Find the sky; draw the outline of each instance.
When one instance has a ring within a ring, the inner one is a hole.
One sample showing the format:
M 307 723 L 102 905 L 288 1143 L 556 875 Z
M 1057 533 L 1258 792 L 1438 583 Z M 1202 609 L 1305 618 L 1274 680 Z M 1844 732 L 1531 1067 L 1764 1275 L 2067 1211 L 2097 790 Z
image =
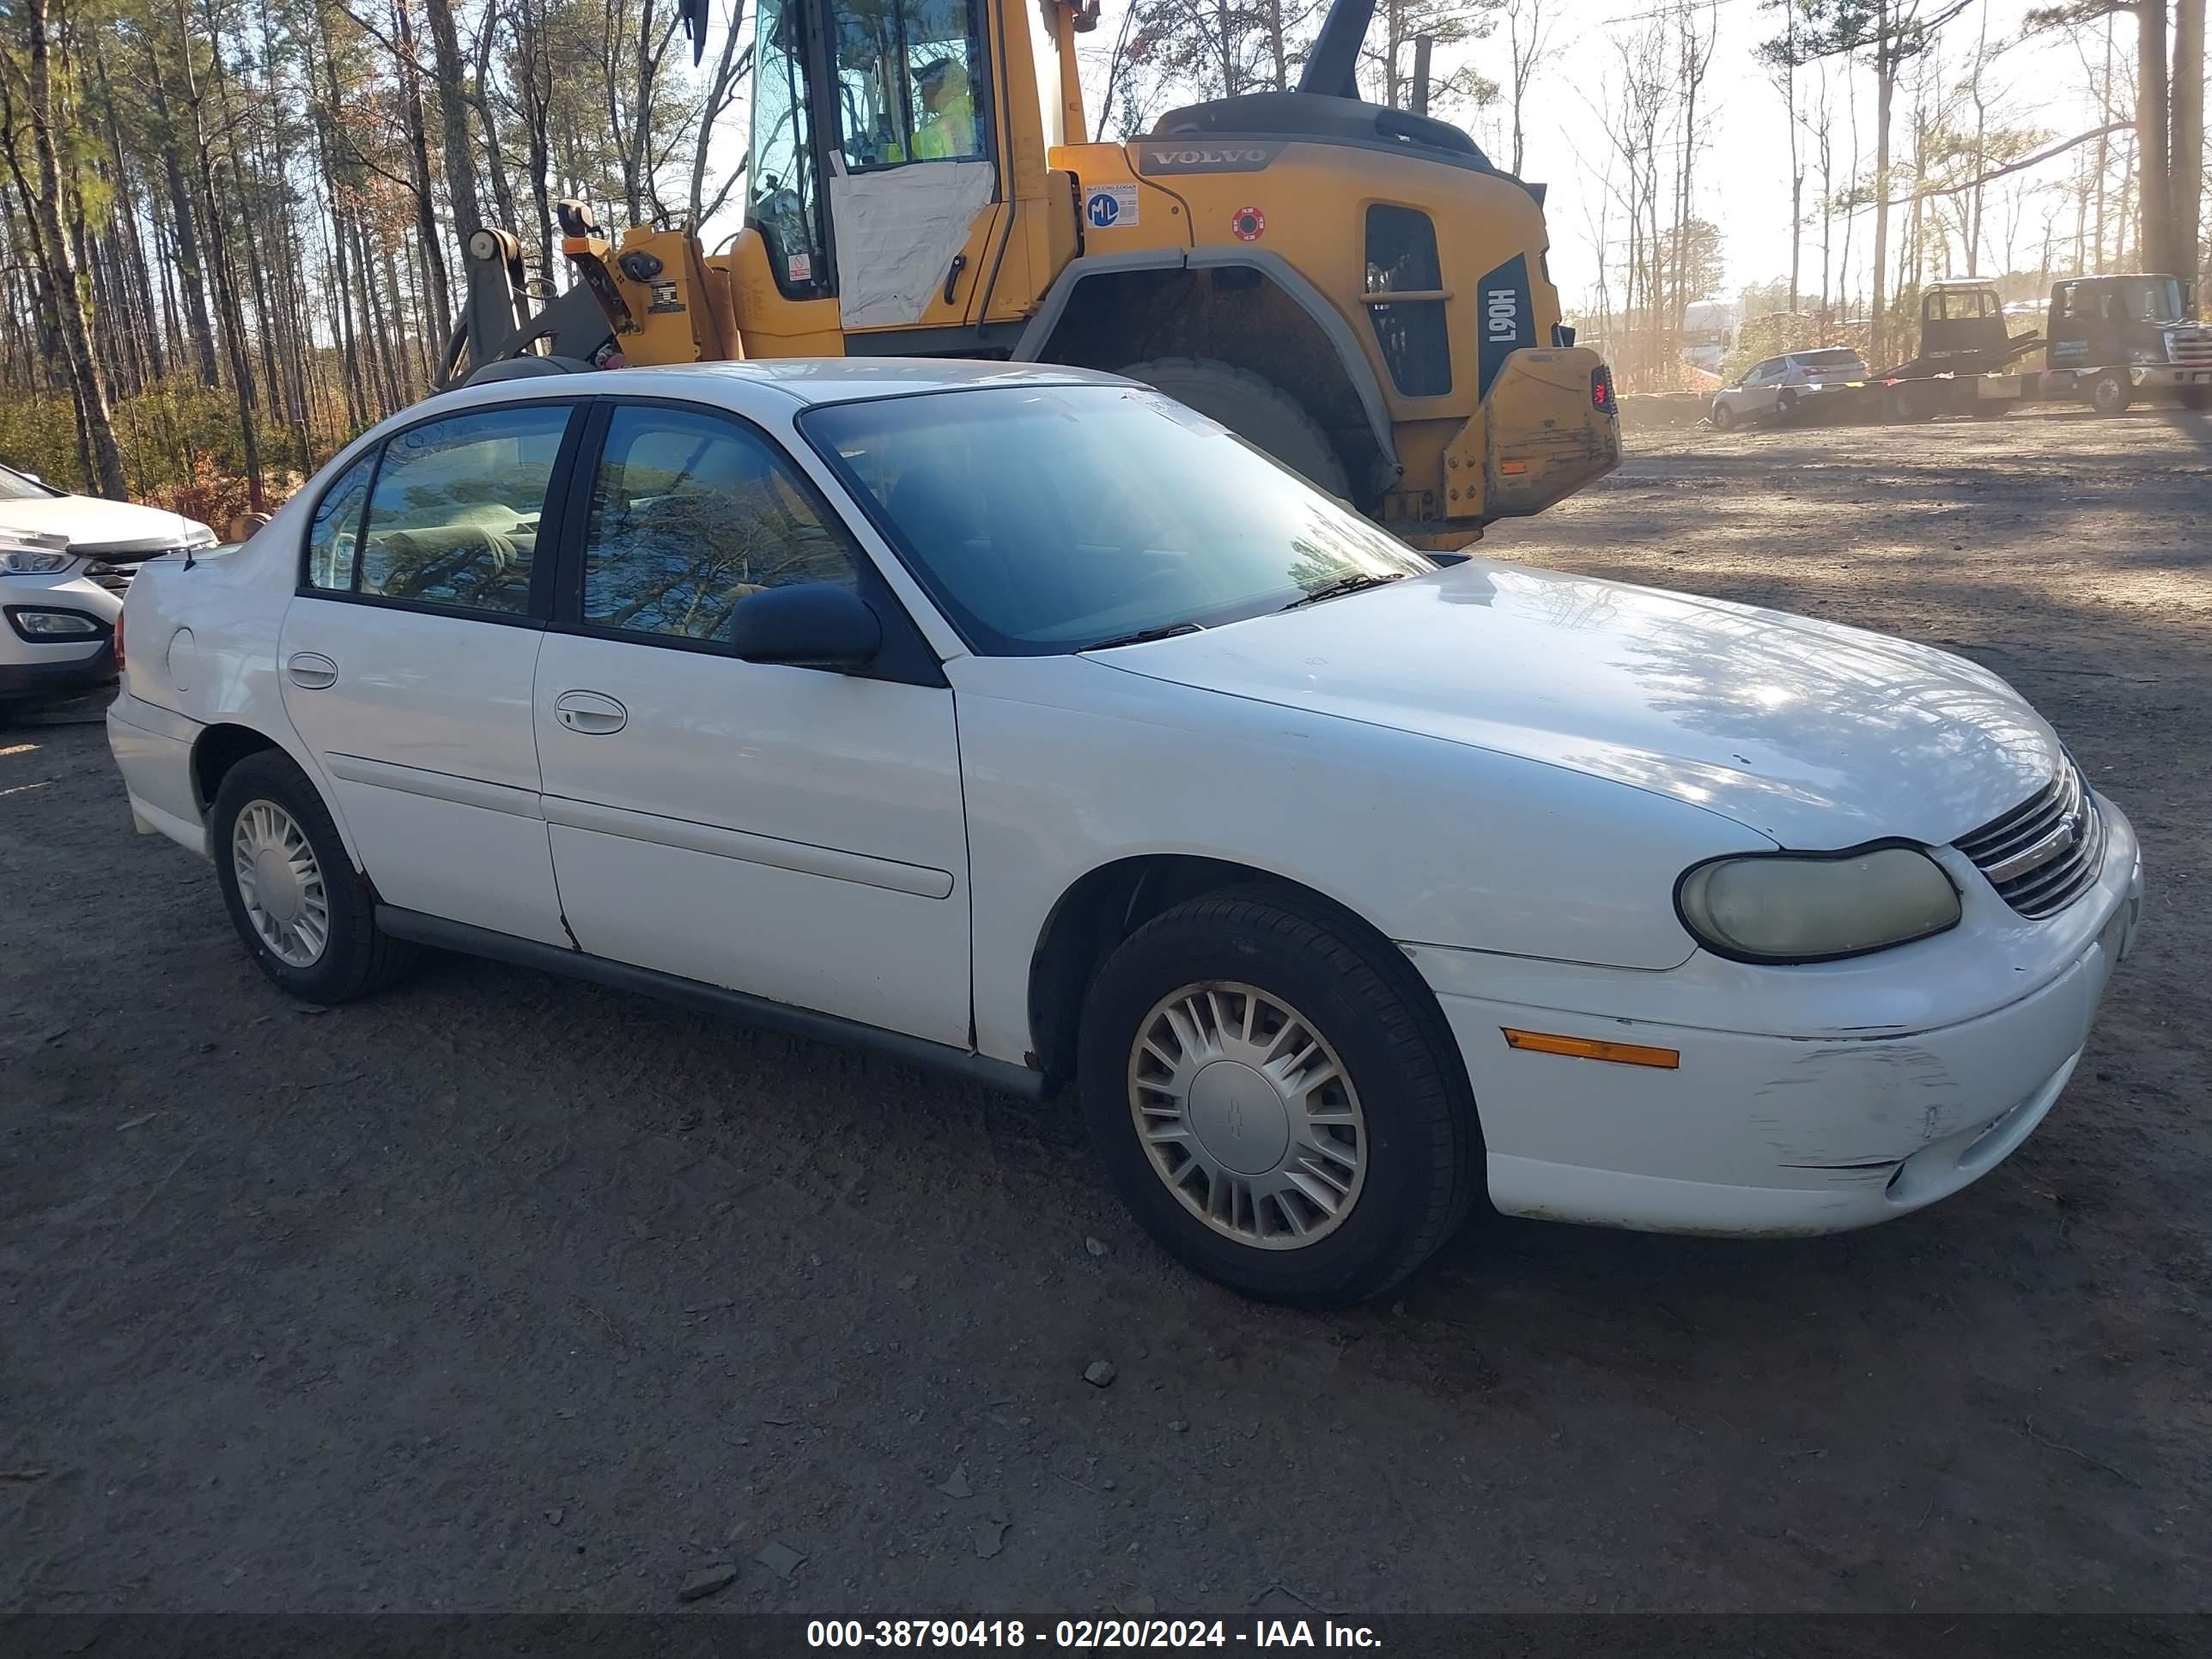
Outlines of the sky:
M 1728 298 L 1745 285 L 1788 275 L 1790 262 L 1790 125 L 1785 102 L 1754 56 L 1759 44 L 1780 31 L 1780 15 L 1760 0 L 1703 0 L 1718 36 L 1698 120 L 1697 212 L 1723 228 Z M 1593 228 L 1602 204 L 1608 143 L 1600 110 L 1608 103 L 1607 82 L 1620 73 L 1616 44 L 1665 8 L 1660 0 L 1548 0 L 1550 55 L 1528 100 L 1526 178 L 1547 184 L 1552 271 L 1571 307 L 1593 287 L 1597 265 Z M 2040 40 L 2010 46 L 1992 62 L 1986 83 L 2001 93 L 1992 118 L 2033 127 L 2058 140 L 2099 125 L 2094 97 L 2071 46 Z M 1991 46 L 2019 40 L 2032 0 L 1982 0 L 1948 26 L 1939 40 L 1942 80 L 1957 81 L 1985 27 Z M 2033 270 L 2039 259 L 2049 199 L 2024 191 L 2014 247 L 2016 261 Z M 1501 162 L 1510 157 L 1500 111 L 1455 114 Z M 1502 32 L 1464 47 L 1464 54 L 1490 79 L 1503 79 L 1507 49 Z M 1874 147 L 1872 74 L 1856 70 L 1863 165 L 1871 172 Z M 2020 182 L 2067 179 L 2078 155 L 2071 152 L 2021 176 Z M 1846 149 L 1849 121 L 1843 71 L 1833 74 L 1838 149 Z M 1106 0 L 1099 30 L 1089 41 L 1109 43 L 1120 21 L 1121 0 Z M 1818 230 L 1808 230 L 1802 283 L 1817 289 Z M 1899 92 L 1893 141 L 1902 145 L 1909 131 L 1909 99 Z M 1863 264 L 1869 215 L 1856 230 L 1853 264 Z M 1819 72 L 1802 71 L 1800 88 L 1809 95 Z M 2118 37 L 2123 58 L 2132 45 L 2132 22 Z M 2058 220 L 2069 240 L 2074 220 L 2069 206 Z M 1996 235 L 2002 211 L 1993 202 L 1988 212 Z M 1805 200 L 1814 201 L 1818 180 L 1808 176 Z M 1449 54 L 1439 50 L 1435 73 L 1443 74 Z

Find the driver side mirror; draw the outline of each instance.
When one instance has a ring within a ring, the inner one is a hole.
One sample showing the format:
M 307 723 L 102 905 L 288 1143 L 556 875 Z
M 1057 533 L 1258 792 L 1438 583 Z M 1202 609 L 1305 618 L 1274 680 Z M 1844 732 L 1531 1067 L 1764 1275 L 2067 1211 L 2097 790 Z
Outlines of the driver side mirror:
M 875 660 L 884 641 L 881 623 L 873 610 L 852 590 L 830 583 L 810 582 L 765 589 L 741 599 L 732 615 L 732 636 L 737 656 L 750 662 L 842 671 L 862 669 Z

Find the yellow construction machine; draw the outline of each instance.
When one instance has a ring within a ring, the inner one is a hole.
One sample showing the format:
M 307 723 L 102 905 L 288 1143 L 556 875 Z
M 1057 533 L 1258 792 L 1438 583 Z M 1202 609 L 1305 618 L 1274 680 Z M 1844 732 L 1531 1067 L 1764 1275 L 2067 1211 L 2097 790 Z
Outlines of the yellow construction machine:
M 541 312 L 531 312 L 516 239 L 490 229 L 470 239 L 470 300 L 447 356 L 447 381 L 595 367 L 823 356 L 942 356 L 1056 362 L 1115 371 L 1151 384 L 1210 416 L 1419 545 L 1455 548 L 1494 518 L 1537 513 L 1618 465 L 1618 420 L 1609 370 L 1564 324 L 1547 264 L 1542 190 L 1496 167 L 1464 131 L 1437 118 L 1361 101 L 1352 74 L 1374 0 L 1334 0 L 1295 90 L 1244 94 L 1176 109 L 1127 143 L 1089 143 L 1074 43 L 1097 21 L 1093 0 L 759 0 L 744 227 L 710 253 L 694 228 L 630 228 L 615 247 L 573 203 L 562 204 L 563 250 L 582 280 Z M 696 50 L 706 33 L 705 0 L 680 0 Z

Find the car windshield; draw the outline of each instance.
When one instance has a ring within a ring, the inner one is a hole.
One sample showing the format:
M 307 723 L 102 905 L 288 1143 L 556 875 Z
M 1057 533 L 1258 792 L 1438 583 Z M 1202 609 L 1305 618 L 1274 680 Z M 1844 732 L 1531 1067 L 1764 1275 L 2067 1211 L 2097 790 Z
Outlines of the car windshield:
M 0 465 L 0 501 L 27 501 L 51 499 L 63 494 L 8 467 Z
M 1430 562 L 1212 421 L 1145 387 L 1082 386 L 982 388 L 819 406 L 801 417 L 801 427 L 864 501 L 913 571 L 975 650 L 993 655 L 1060 654 L 1164 630 L 1241 620 L 1318 594 L 1434 569 Z
M 1863 361 L 1856 351 L 1849 349 L 1828 349 L 1808 354 L 1802 361 L 1809 368 L 1819 369 L 1854 368 L 1863 367 Z

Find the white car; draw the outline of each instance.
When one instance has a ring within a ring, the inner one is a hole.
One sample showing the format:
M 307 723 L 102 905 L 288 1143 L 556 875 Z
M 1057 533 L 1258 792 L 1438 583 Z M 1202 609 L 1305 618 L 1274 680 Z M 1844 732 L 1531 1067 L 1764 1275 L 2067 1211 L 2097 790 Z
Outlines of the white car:
M 65 492 L 32 475 L 0 465 L 0 534 L 64 536 L 81 556 L 124 572 L 148 559 L 167 554 L 196 551 L 216 544 L 218 538 L 208 525 L 167 509 Z
M 92 562 L 75 553 L 66 538 L 0 531 L 0 703 L 72 694 L 112 682 L 118 677 L 112 636 L 123 605 L 119 594 L 87 573 Z
M 337 1004 L 386 983 L 417 945 L 466 951 L 844 1039 L 1036 1097 L 1074 1082 L 1105 1166 L 1142 1224 L 1187 1263 L 1255 1296 L 1330 1304 L 1383 1291 L 1439 1246 L 1479 1197 L 1512 1214 L 1710 1234 L 1819 1234 L 1896 1217 L 1967 1185 L 2029 1135 L 2068 1082 L 2140 906 L 2136 837 L 2034 710 L 1990 672 L 1934 650 L 1814 620 L 1483 561 L 1424 558 L 1202 417 L 1140 386 L 1073 370 L 865 360 L 637 369 L 486 385 L 429 399 L 360 439 L 240 549 L 150 567 L 126 602 L 126 683 L 108 725 L 137 823 L 210 858 L 240 937 L 272 981 L 297 997 Z
M 30 475 L 0 465 L 0 700 L 70 694 L 112 681 L 117 675 L 111 638 L 124 593 L 141 562 L 163 554 L 210 548 L 216 539 L 206 526 L 164 510 L 59 492 Z
M 1712 426 L 1725 432 L 1748 420 L 1788 420 L 1798 402 L 1825 384 L 1866 380 L 1870 375 L 1865 362 L 1855 349 L 1836 348 L 1808 350 L 1764 360 L 1715 395 L 1708 412 Z

